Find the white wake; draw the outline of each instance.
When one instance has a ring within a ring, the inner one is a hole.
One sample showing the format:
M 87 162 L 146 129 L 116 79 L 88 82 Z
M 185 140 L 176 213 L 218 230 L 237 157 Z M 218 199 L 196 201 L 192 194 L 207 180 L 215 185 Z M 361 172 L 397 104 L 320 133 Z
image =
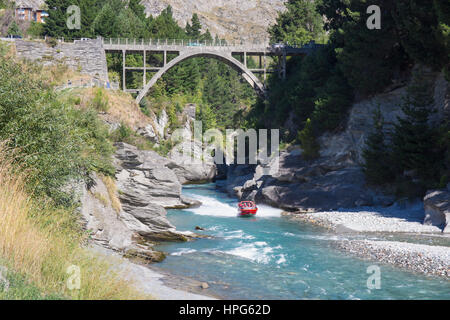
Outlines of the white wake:
M 203 203 L 200 207 L 196 208 L 190 208 L 186 210 L 199 215 L 217 216 L 226 217 L 236 217 L 238 212 L 237 207 L 238 202 L 228 203 L 223 202 L 217 199 L 211 197 L 200 195 L 193 194 L 188 196 Z M 267 205 L 259 204 L 258 207 L 257 217 L 279 217 L 282 211 L 281 209 L 274 208 Z

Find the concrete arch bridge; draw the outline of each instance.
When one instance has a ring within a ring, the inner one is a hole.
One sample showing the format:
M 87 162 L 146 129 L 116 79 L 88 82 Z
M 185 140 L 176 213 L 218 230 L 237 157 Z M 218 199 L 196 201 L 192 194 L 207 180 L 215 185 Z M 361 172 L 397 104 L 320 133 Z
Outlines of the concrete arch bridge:
M 122 63 L 123 91 L 137 93 L 136 101 L 139 103 L 145 96 L 153 85 L 168 71 L 176 65 L 181 62 L 194 57 L 205 57 L 217 59 L 227 64 L 239 72 L 249 83 L 259 95 L 264 96 L 266 91 L 265 82 L 267 73 L 278 72 L 281 79 L 286 77 L 286 56 L 300 56 L 310 54 L 320 46 L 314 43 L 303 46 L 291 46 L 283 44 L 270 45 L 266 43 L 257 44 L 231 43 L 226 43 L 222 41 L 173 40 L 113 39 L 103 39 L 103 47 L 106 52 L 121 52 L 123 59 Z M 142 87 L 138 89 L 126 89 L 126 71 L 141 71 L 143 75 Z M 141 67 L 126 67 L 126 53 L 142 53 L 143 63 Z M 155 67 L 147 66 L 147 55 L 156 53 L 163 54 L 162 65 Z M 248 56 L 259 57 L 259 63 L 258 68 L 252 69 L 248 67 L 247 60 Z M 276 70 L 268 69 L 267 57 L 271 57 L 277 60 L 278 64 Z M 262 80 L 255 75 L 262 74 Z M 152 73 L 152 77 L 148 77 L 148 73 Z M 175 57 L 169 60 L 169 56 Z

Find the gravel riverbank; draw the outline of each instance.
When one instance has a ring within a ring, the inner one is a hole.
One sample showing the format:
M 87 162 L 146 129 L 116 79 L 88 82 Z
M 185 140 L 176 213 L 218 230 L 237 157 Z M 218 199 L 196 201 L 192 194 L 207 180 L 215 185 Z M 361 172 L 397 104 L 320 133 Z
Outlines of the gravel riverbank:
M 450 279 L 450 247 L 437 246 L 433 246 L 403 242 L 391 241 L 355 240 L 336 241 L 337 248 L 344 250 L 360 257 L 383 263 L 393 264 L 398 267 L 421 273 L 428 275 L 433 275 L 445 277 Z
M 358 211 L 337 211 L 310 213 L 285 213 L 285 215 L 297 220 L 313 223 L 336 231 L 360 232 L 417 233 L 441 234 L 442 230 L 436 226 L 426 225 L 423 224 L 424 214 L 423 209 L 416 206 L 407 209 L 399 209 L 394 207 L 375 209 L 369 209 Z
M 367 208 L 361 211 L 343 211 L 308 213 L 282 213 L 290 219 L 296 221 L 309 223 L 326 228 L 344 236 L 346 240 L 337 240 L 335 244 L 337 248 L 363 258 L 378 262 L 391 264 L 404 269 L 429 275 L 435 275 L 450 279 L 450 235 L 442 233 L 441 228 L 422 224 L 424 214 L 423 210 L 420 204 L 406 208 L 391 207 L 387 208 Z M 386 241 L 382 239 L 387 235 L 409 235 L 417 241 L 417 239 L 433 236 L 438 238 L 443 245 L 428 245 L 409 242 L 403 238 L 402 241 Z M 370 235 L 371 240 L 360 240 L 364 234 Z M 358 235 L 358 239 L 352 239 L 352 235 Z

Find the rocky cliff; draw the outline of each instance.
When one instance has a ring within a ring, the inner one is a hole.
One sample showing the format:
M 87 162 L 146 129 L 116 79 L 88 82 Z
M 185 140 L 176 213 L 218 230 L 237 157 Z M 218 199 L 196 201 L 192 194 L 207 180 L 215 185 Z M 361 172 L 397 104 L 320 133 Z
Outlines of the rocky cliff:
M 80 211 L 85 225 L 93 240 L 102 245 L 120 252 L 129 257 L 136 257 L 150 262 L 159 261 L 164 258 L 163 253 L 152 250 L 155 244 L 162 241 L 187 241 L 198 236 L 190 232 L 180 232 L 166 219 L 166 209 L 177 208 L 186 208 L 200 204 L 181 195 L 182 186 L 181 182 L 198 181 L 214 175 L 213 165 L 200 167 L 184 166 L 180 163 L 161 156 L 153 151 L 143 151 L 125 143 L 118 143 L 114 160 L 117 171 L 115 179 L 93 175 L 94 185 L 90 187 L 82 187 Z
M 222 184 L 227 192 L 237 196 L 242 199 L 253 199 L 289 210 L 313 211 L 335 210 L 341 208 L 350 208 L 362 206 L 389 205 L 396 199 L 392 196 L 384 194 L 379 190 L 372 189 L 367 186 L 361 168 L 362 160 L 362 151 L 365 145 L 365 139 L 371 132 L 373 111 L 379 106 L 386 122 L 384 130 L 390 131 L 398 116 L 402 116 L 400 105 L 405 94 L 405 86 L 355 103 L 350 111 L 345 131 L 335 134 L 326 134 L 320 138 L 321 150 L 319 159 L 312 161 L 306 161 L 301 158 L 302 150 L 298 147 L 292 147 L 280 153 L 280 167 L 278 171 L 270 175 L 262 176 L 262 165 L 244 167 L 234 166 L 228 167 L 227 178 Z M 449 83 L 444 79 L 443 75 L 430 72 L 427 76 L 434 78 L 435 88 L 434 101 L 437 112 L 431 122 L 450 116 L 450 92 Z M 444 213 L 440 213 L 438 220 L 441 225 Z
M 184 27 L 191 18 L 193 13 L 197 13 L 204 29 L 208 28 L 213 35 L 217 35 L 228 40 L 262 41 L 268 38 L 267 27 L 274 23 L 279 11 L 285 10 L 284 0 L 249 0 L 245 1 L 231 0 L 218 0 L 213 2 L 204 0 L 191 1 L 171 0 L 143 0 L 147 13 L 155 16 L 160 14 L 168 5 L 172 6 L 175 19 L 179 22 L 180 26 Z

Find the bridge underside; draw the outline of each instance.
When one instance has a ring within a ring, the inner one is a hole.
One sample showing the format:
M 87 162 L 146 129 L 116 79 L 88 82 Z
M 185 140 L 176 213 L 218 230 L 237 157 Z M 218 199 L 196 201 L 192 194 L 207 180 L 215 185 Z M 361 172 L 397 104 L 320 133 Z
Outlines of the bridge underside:
M 139 103 L 162 76 L 177 64 L 188 59 L 196 57 L 204 57 L 217 59 L 225 63 L 233 68 L 240 73 L 243 77 L 254 89 L 258 95 L 265 96 L 266 92 L 265 83 L 267 73 L 278 72 L 281 78 L 284 78 L 286 74 L 286 56 L 297 55 L 304 55 L 308 53 L 303 49 L 298 49 L 288 52 L 286 50 L 276 51 L 265 48 L 256 48 L 212 47 L 160 46 L 128 45 L 104 43 L 104 50 L 107 52 L 118 52 L 122 54 L 122 73 L 123 91 L 130 92 L 138 94 L 136 100 Z M 138 71 L 143 73 L 142 89 L 127 89 L 126 84 L 126 75 L 127 71 Z M 132 53 L 142 53 L 143 59 L 142 67 L 126 67 L 126 58 L 127 52 Z M 154 54 L 156 53 L 162 54 L 162 65 L 157 67 L 147 67 L 147 54 Z M 259 57 L 259 68 L 255 69 L 248 68 L 247 63 L 247 57 L 254 56 Z M 278 57 L 278 66 L 277 70 L 269 70 L 267 64 L 267 56 L 274 57 Z M 262 81 L 255 74 L 263 74 Z M 169 56 L 178 55 L 169 61 L 168 60 Z M 149 73 L 153 73 L 148 82 L 147 80 Z M 242 62 L 234 57 L 238 56 L 242 58 Z

